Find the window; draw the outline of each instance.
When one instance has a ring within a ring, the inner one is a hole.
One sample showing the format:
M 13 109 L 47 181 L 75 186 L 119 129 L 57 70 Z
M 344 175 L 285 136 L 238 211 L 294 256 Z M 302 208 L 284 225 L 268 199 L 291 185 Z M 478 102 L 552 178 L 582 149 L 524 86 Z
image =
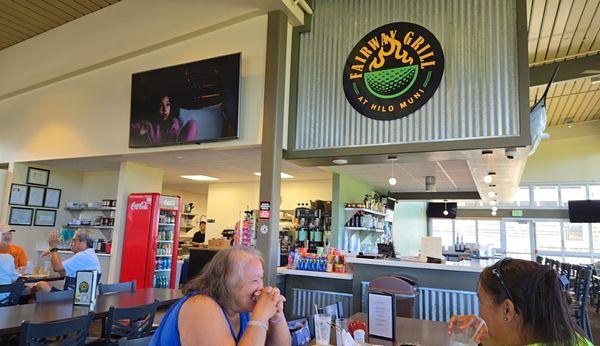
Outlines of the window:
M 586 200 L 586 190 L 585 186 L 560 186 L 561 198 L 561 205 L 567 208 L 569 200 Z
M 560 222 L 534 222 L 534 226 L 536 239 L 537 250 L 556 251 L 562 251 L 561 236 L 561 227 Z
M 589 252 L 589 228 L 588 224 L 578 223 L 573 223 L 563 222 L 564 243 L 564 247 L 566 252 Z
M 555 186 L 535 186 L 533 191 L 534 195 L 535 206 L 558 206 L 558 188 Z
M 478 242 L 480 247 L 485 245 L 490 246 L 493 248 L 501 248 L 501 247 L 500 221 L 487 221 L 477 220 L 478 238 Z
M 456 233 L 459 237 L 459 240 L 461 240 L 465 243 L 477 243 L 476 232 L 476 220 L 455 220 L 455 229 Z
M 596 253 L 600 254 L 600 223 L 593 223 L 589 225 L 591 225 L 592 237 L 593 248 L 593 252 Z M 599 257 L 600 257 L 600 256 L 596 256 Z
M 600 199 L 600 185 L 589 185 L 589 199 Z
M 442 246 L 453 246 L 454 242 L 453 237 L 453 229 L 452 231 L 453 224 L 453 220 L 451 219 L 431 218 L 432 231 L 431 235 L 435 237 L 442 237 Z
M 515 201 L 517 206 L 529 206 L 530 204 L 530 198 L 529 187 L 525 186 L 526 187 L 519 187 L 519 188 L 516 195 L 516 201 Z
M 530 228 L 529 222 L 525 221 L 505 221 L 506 243 L 506 255 L 511 257 L 531 260 L 531 251 Z

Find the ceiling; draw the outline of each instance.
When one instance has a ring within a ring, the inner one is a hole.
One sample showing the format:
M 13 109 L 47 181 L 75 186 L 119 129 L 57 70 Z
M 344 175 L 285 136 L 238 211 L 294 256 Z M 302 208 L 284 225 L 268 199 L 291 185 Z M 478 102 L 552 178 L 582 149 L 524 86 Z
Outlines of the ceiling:
M 257 148 L 250 149 L 210 150 L 189 150 L 122 155 L 42 161 L 36 162 L 44 165 L 80 171 L 119 171 L 120 163 L 126 161 L 161 169 L 164 171 L 163 185 L 167 188 L 206 194 L 208 190 L 209 183 L 189 180 L 179 177 L 183 175 L 204 175 L 218 178 L 219 181 L 210 183 L 259 182 L 260 178 L 252 173 L 260 171 L 261 151 Z M 293 176 L 293 181 L 304 180 L 318 180 L 331 179 L 332 174 L 328 169 L 316 167 L 303 167 L 284 161 L 282 165 L 282 171 Z
M 91 13 L 116 3 L 121 0 L 0 0 L 0 5 L 2 9 L 0 12 L 0 50 L 8 47 Z
M 531 67 L 549 64 L 591 56 L 598 56 L 600 52 L 600 0 L 527 0 L 528 20 L 528 41 L 529 63 Z M 574 123 L 600 119 L 600 85 L 591 83 L 591 78 L 600 74 L 600 70 L 587 70 L 585 78 L 579 78 L 553 84 L 549 91 L 548 104 L 548 126 L 563 125 L 567 123 L 567 119 L 571 118 Z M 530 104 L 541 97 L 545 89 L 545 85 L 530 88 Z

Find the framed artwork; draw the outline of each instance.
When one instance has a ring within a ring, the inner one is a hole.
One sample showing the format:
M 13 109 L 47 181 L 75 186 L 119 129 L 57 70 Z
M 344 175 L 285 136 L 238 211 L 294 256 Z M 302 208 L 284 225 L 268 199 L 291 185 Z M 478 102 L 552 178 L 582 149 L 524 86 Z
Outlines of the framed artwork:
M 60 189 L 47 188 L 45 194 L 44 202 L 43 206 L 47 208 L 59 208 L 60 203 L 61 191 Z
M 31 226 L 32 222 L 33 209 L 29 208 L 11 207 L 9 218 L 9 225 Z
M 30 206 L 41 207 L 45 204 L 44 203 L 45 188 L 41 187 L 30 186 L 29 189 L 27 201 L 27 205 Z
M 25 185 L 17 184 L 12 183 L 11 186 L 9 201 L 9 204 L 14 205 L 20 205 L 25 206 L 27 201 L 28 191 L 29 187 Z
M 54 227 L 55 225 L 56 212 L 55 210 L 43 209 L 36 209 L 35 211 L 34 226 Z
M 43 169 L 38 168 L 28 167 L 27 178 L 26 182 L 28 183 L 26 184 L 37 185 L 46 186 L 48 185 L 50 172 L 49 170 Z

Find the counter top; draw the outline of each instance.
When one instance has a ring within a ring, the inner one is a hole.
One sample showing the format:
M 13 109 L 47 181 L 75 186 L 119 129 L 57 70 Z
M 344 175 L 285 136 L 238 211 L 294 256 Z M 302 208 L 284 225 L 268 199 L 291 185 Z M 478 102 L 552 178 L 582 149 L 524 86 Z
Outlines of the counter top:
M 71 255 L 75 254 L 71 251 L 63 250 L 61 250 L 56 251 L 60 254 L 66 254 Z M 112 255 L 109 253 L 100 253 L 96 252 L 96 255 L 100 257 L 109 257 Z M 45 250 L 38 250 L 40 249 L 36 250 L 39 252 L 43 252 Z
M 353 280 L 353 273 L 349 272 L 343 273 L 323 272 L 315 271 L 309 271 L 290 269 L 286 267 L 277 267 L 277 275 L 296 275 L 301 276 L 316 277 L 332 279 L 349 280 Z
M 351 257 L 346 257 L 345 261 L 348 263 L 368 265 L 387 266 L 424 269 L 439 270 L 481 273 L 484 268 L 493 264 L 497 261 L 496 259 L 486 260 L 465 260 L 458 262 L 454 262 L 448 261 L 442 264 L 428 263 L 398 259 L 370 259 Z

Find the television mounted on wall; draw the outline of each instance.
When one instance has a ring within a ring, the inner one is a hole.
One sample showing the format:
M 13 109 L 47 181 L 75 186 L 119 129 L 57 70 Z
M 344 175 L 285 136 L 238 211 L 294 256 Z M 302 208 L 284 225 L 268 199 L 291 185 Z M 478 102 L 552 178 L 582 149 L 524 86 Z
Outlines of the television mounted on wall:
M 569 219 L 571 223 L 600 223 L 600 200 L 572 200 L 568 201 Z
M 241 53 L 229 55 L 132 74 L 132 81 L 130 125 L 129 147 L 133 148 L 176 145 L 239 139 L 239 111 L 240 69 Z

